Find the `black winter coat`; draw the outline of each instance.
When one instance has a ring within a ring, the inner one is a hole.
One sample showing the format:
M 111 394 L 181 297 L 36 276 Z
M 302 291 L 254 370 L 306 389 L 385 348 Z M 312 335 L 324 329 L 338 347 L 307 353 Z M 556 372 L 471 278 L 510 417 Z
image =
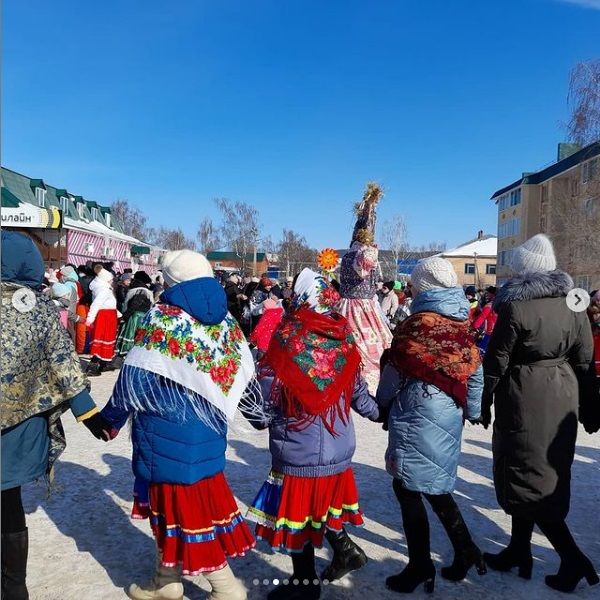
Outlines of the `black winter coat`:
M 550 273 L 535 273 L 511 280 L 500 290 L 495 304 L 498 318 L 484 361 L 485 384 L 484 403 L 494 393 L 495 418 L 493 437 L 493 457 L 494 483 L 499 504 L 508 514 L 535 519 L 564 519 L 568 513 L 570 500 L 570 473 L 574 455 L 578 427 L 579 379 L 586 377 L 593 354 L 591 329 L 585 313 L 575 313 L 568 308 L 565 297 L 574 284 L 566 273 L 555 271 Z

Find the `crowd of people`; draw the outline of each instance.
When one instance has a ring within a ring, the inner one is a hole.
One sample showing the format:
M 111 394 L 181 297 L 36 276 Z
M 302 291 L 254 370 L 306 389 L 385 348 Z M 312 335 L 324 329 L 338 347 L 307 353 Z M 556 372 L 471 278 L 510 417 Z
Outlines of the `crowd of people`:
M 233 274 L 221 285 L 204 255 L 184 249 L 165 255 L 160 282 L 141 272 L 116 275 L 109 264 L 65 267 L 49 274 L 31 238 L 2 230 L 2 493 L 2 597 L 11 600 L 28 599 L 26 580 L 28 537 L 20 487 L 51 472 L 66 443 L 59 417 L 68 409 L 98 439 L 109 443 L 130 422 L 134 481 L 132 518 L 148 519 L 156 542 L 156 568 L 150 583 L 133 583 L 127 592 L 133 600 L 183 600 L 182 576 L 203 574 L 211 586 L 210 600 L 245 600 L 246 589 L 230 568 L 229 560 L 245 554 L 260 540 L 291 557 L 293 586 L 280 585 L 268 593 L 269 600 L 318 600 L 324 580 L 334 581 L 362 568 L 369 559 L 346 529 L 365 524 L 351 462 L 357 445 L 352 414 L 382 424 L 388 435 L 388 448 L 381 460 L 392 480 L 408 550 L 408 562 L 402 571 L 386 578 L 387 589 L 400 593 L 435 590 L 436 568 L 430 553 L 430 525 L 424 501 L 430 505 L 452 544 L 455 559 L 440 571 L 442 578 L 459 583 L 470 574 L 517 569 L 519 577 L 531 579 L 533 565 L 531 538 L 536 525 L 560 556 L 560 570 L 544 580 L 554 590 L 572 593 L 583 578 L 592 586 L 599 582 L 595 568 L 576 543 L 565 521 L 570 507 L 570 479 L 579 421 L 588 433 L 600 431 L 600 292 L 594 293 L 588 313 L 570 311 L 565 299 L 574 281 L 558 268 L 550 239 L 539 234 L 513 252 L 512 277 L 500 288 L 460 288 L 452 264 L 439 256 L 419 260 L 407 284 L 378 281 L 378 257 L 373 238 L 378 190 L 368 188 L 358 210 L 350 251 L 343 257 L 338 281 L 308 268 L 282 282 Z M 497 554 L 485 553 L 453 500 L 465 420 L 489 428 L 493 411 L 493 478 L 499 505 L 512 519 L 511 537 L 507 547 Z M 271 465 L 245 518 L 256 523 L 253 536 L 224 475 L 228 424 L 239 410 L 254 428 L 268 430 Z M 91 354 L 87 376 L 113 368 L 120 369 L 110 400 L 101 411 L 95 405 L 78 353 Z M 316 573 L 315 552 L 326 540 L 334 552 L 324 573 Z M 35 301 L 21 303 L 23 291 Z

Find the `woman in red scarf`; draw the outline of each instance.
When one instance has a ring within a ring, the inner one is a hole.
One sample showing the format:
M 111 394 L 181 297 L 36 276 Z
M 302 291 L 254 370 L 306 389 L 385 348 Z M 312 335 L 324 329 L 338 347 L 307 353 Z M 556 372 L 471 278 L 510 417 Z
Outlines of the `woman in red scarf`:
M 265 404 L 263 410 L 269 417 L 251 421 L 256 428 L 269 428 L 272 470 L 249 511 L 249 518 L 257 521 L 256 537 L 267 541 L 273 549 L 292 554 L 293 579 L 310 582 L 306 585 L 278 587 L 268 595 L 269 600 L 284 599 L 317 599 L 320 594 L 320 583 L 315 570 L 314 549 L 322 546 L 325 536 L 334 549 L 333 561 L 321 576 L 331 582 L 367 563 L 366 555 L 348 536 L 343 528 L 347 522 L 360 527 L 363 523 L 351 462 L 355 449 L 355 436 L 350 409 L 372 420 L 379 420 L 379 410 L 359 373 L 360 357 L 346 319 L 331 309 L 339 300 L 339 295 L 319 274 L 305 268 L 295 282 L 293 309 L 281 322 L 261 363 L 261 384 Z

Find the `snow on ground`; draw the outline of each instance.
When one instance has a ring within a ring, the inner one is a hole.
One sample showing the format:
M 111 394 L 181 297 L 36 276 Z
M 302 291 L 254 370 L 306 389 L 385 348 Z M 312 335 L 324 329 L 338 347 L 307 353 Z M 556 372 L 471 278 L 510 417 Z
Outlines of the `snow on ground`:
M 132 521 L 129 516 L 133 478 L 130 467 L 130 444 L 126 430 L 115 440 L 106 444 L 95 439 L 67 413 L 63 419 L 69 445 L 56 470 L 55 490 L 48 499 L 45 485 L 38 483 L 26 487 L 24 495 L 30 536 L 30 551 L 28 581 L 31 600 L 114 600 L 126 598 L 124 590 L 132 581 L 148 580 L 153 570 L 154 544 L 147 521 Z M 366 519 L 366 528 L 349 530 L 371 559 L 364 569 L 324 589 L 322 596 L 325 600 L 357 598 L 389 599 L 399 597 L 385 590 L 384 578 L 401 570 L 407 559 L 399 508 L 382 462 L 388 436 L 379 426 L 356 417 L 358 445 L 354 466 Z M 496 551 L 507 543 L 510 521 L 497 506 L 491 476 L 491 431 L 466 424 L 456 496 L 476 541 L 483 550 Z M 580 546 L 600 569 L 600 486 L 600 433 L 590 437 L 582 429 L 573 471 L 572 504 L 569 522 Z M 446 599 L 473 598 L 512 599 L 526 597 L 530 600 L 563 597 L 544 586 L 543 576 L 557 571 L 559 561 L 545 539 L 536 533 L 533 540 L 535 561 L 533 581 L 527 582 L 512 574 L 489 573 L 481 578 L 473 571 L 465 582 L 458 584 L 447 583 L 438 576 L 435 595 Z M 229 436 L 227 476 L 234 493 L 244 508 L 252 501 L 268 472 L 270 465 L 266 432 L 256 432 L 240 418 Z M 288 577 L 291 567 L 290 560 L 261 545 L 245 557 L 232 561 L 232 567 L 248 588 L 250 598 L 263 598 L 271 587 L 262 582 Z M 430 514 L 434 557 L 439 567 L 452 561 L 452 551 L 439 522 Z M 99 406 L 104 406 L 117 375 L 109 372 L 94 380 L 92 393 Z M 202 577 L 185 579 L 186 598 L 192 600 L 205 597 L 208 587 Z M 583 599 L 597 597 L 598 590 L 580 584 L 576 596 Z M 329 550 L 318 551 L 318 571 L 326 566 Z M 425 596 L 421 587 L 414 597 Z

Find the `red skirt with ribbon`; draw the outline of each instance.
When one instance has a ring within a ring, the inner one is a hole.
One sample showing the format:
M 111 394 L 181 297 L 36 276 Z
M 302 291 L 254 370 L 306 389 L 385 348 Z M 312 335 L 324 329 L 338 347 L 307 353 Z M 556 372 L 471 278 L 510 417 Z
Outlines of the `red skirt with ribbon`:
M 101 309 L 97 314 L 91 330 L 90 354 L 93 356 L 105 361 L 111 361 L 114 357 L 118 322 L 117 311 L 114 309 Z
M 307 544 L 321 548 L 326 529 L 340 531 L 346 523 L 361 527 L 364 523 L 358 501 L 358 493 L 352 469 L 348 468 L 344 473 L 322 477 L 300 477 L 280 474 L 272 471 L 248 511 L 248 518 L 257 522 L 256 537 L 267 541 L 273 549 L 285 552 L 300 552 Z
M 150 517 L 151 526 L 162 554 L 162 565 L 169 567 L 181 565 L 183 575 L 193 575 L 220 570 L 226 566 L 228 558 L 242 556 L 255 545 L 255 540 L 239 510 L 223 472 L 190 485 L 159 483 L 150 483 L 146 494 L 136 481 L 135 500 L 131 517 L 138 518 Z

